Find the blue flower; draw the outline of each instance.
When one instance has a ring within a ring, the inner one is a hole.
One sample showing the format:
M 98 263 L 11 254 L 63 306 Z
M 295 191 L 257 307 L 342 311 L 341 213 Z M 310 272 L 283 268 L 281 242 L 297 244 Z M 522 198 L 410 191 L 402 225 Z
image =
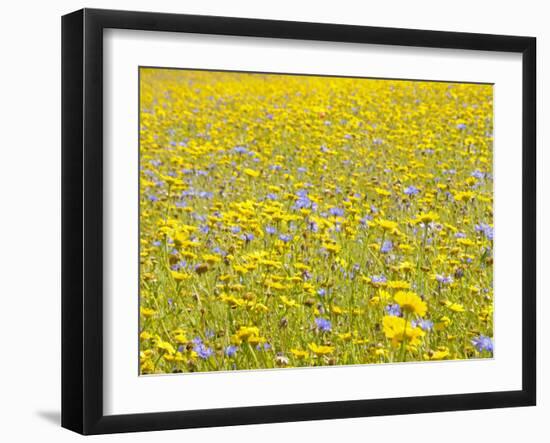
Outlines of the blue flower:
M 419 193 L 419 189 L 412 185 L 405 188 L 404 193 L 404 194 L 409 195 L 416 195 Z
M 242 154 L 246 154 L 248 151 L 248 149 L 242 146 L 237 146 L 232 149 L 232 151 L 235 153 Z
M 298 198 L 292 207 L 294 209 L 306 209 L 311 208 L 313 204 L 312 202 L 309 198 L 307 194 L 307 190 L 303 189 L 302 189 L 296 192 L 296 194 Z
M 330 321 L 326 319 L 321 317 L 320 317 L 315 318 L 315 320 L 316 328 L 322 332 L 330 332 L 332 328 L 331 322 Z
M 476 170 L 472 172 L 471 176 L 472 176 L 478 179 L 482 179 L 485 178 L 485 173 L 482 172 L 478 170 Z
M 267 351 L 267 350 L 271 349 L 271 345 L 269 343 L 265 343 L 262 345 L 258 344 L 256 347 L 257 350 L 263 350 Z
M 235 356 L 237 351 L 238 351 L 238 347 L 233 345 L 230 345 L 225 348 L 225 355 L 230 358 Z
M 450 275 L 446 276 L 442 274 L 438 274 L 436 275 L 436 279 L 439 283 L 446 284 L 450 284 L 453 282 L 453 278 Z
M 247 242 L 249 242 L 253 240 L 254 239 L 254 235 L 251 233 L 246 233 L 241 236 L 241 239 Z
M 460 123 L 456 125 L 457 129 L 462 130 L 466 129 L 467 125 L 464 123 Z
M 319 227 L 317 223 L 312 221 L 311 220 L 308 224 L 308 229 L 315 233 L 317 233 L 319 229 Z
M 212 252 L 216 254 L 222 255 L 224 257 L 228 254 L 218 246 L 216 246 L 212 248 Z
M 423 330 L 425 331 L 429 331 L 433 329 L 433 322 L 430 320 L 426 320 L 422 319 L 420 320 L 413 320 L 411 323 L 412 327 L 414 328 L 418 326 Z
M 360 224 L 365 227 L 368 227 L 368 221 L 372 219 L 372 217 L 368 215 L 365 216 L 359 220 Z
M 487 239 L 492 240 L 493 240 L 494 234 L 494 230 L 492 227 L 485 223 L 475 224 L 475 229 L 477 232 L 481 232 L 485 235 Z
M 194 351 L 197 353 L 200 358 L 205 360 L 211 357 L 214 353 L 214 351 L 210 348 L 206 346 L 202 343 L 194 345 Z
M 387 278 L 383 275 L 373 275 L 371 278 L 372 283 L 378 284 L 381 283 L 385 283 L 387 282 Z
M 471 342 L 478 352 L 483 352 L 481 351 L 486 350 L 492 353 L 493 351 L 493 342 L 491 338 L 483 335 L 479 335 L 479 336 L 473 338 Z
M 276 194 L 272 193 L 268 193 L 266 196 L 267 199 L 272 200 L 277 200 L 278 196 Z
M 317 293 L 320 297 L 324 297 L 326 294 L 326 289 L 322 288 L 318 290 Z
M 271 226 L 267 226 L 265 229 L 265 231 L 267 234 L 274 235 L 277 231 L 275 227 Z
M 391 251 L 393 247 L 393 243 L 389 240 L 385 240 L 380 249 L 380 252 L 385 254 Z
M 400 306 L 397 304 L 390 304 L 385 307 L 385 309 L 386 313 L 390 316 L 395 316 L 399 317 L 402 315 L 401 312 Z
M 187 266 L 187 262 L 184 260 L 180 260 L 180 261 L 171 266 L 171 269 L 175 271 L 179 271 L 179 270 L 184 268 Z
M 455 238 L 465 238 L 467 237 L 465 233 L 461 232 L 457 232 L 455 235 Z
M 206 225 L 202 225 L 199 227 L 199 231 L 204 234 L 208 234 L 210 230 L 210 228 Z
M 241 230 L 242 229 L 238 226 L 232 226 L 230 229 L 233 234 L 236 234 L 240 232 Z
M 336 207 L 333 207 L 329 209 L 329 213 L 333 216 L 338 217 L 336 216 L 340 217 L 344 216 L 344 210 L 340 208 Z
M 280 240 L 286 243 L 287 243 L 292 240 L 293 237 L 290 235 L 285 234 L 281 234 L 279 237 Z

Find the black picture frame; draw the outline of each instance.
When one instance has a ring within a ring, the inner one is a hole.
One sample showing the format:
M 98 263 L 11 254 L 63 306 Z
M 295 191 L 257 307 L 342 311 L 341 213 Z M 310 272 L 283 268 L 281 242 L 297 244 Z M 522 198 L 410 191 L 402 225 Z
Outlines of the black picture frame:
M 64 16 L 62 20 L 62 426 L 82 434 L 95 434 L 310 420 L 524 406 L 536 405 L 536 88 L 536 38 L 525 37 L 371 27 L 173 14 L 83 9 Z M 523 195 L 522 232 L 522 390 L 510 391 L 313 403 L 117 415 L 103 415 L 103 300 L 102 295 L 103 269 L 103 31 L 109 28 L 308 40 L 505 52 L 522 54 L 523 77 L 522 117 Z

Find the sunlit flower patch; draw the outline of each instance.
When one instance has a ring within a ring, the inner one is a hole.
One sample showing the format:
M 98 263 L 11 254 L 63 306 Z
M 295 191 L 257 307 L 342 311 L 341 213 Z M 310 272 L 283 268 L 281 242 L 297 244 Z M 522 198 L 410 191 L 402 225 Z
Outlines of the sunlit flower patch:
M 447 360 L 492 357 L 494 352 L 493 321 L 493 93 L 491 85 L 215 72 L 141 68 L 140 76 L 140 362 L 142 374 Z

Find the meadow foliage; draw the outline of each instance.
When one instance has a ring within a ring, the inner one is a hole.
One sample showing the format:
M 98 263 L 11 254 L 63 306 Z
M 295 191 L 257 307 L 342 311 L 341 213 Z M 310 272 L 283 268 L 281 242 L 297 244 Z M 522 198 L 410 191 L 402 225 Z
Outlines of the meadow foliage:
M 493 353 L 493 179 L 492 172 L 493 90 L 491 85 L 194 71 L 142 68 L 140 74 L 140 358 L 141 374 L 379 363 L 491 357 Z

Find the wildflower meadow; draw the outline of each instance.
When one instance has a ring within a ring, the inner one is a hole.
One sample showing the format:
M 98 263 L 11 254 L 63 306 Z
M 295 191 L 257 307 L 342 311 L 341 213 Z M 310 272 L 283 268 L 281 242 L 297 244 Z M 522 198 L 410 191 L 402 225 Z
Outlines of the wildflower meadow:
M 493 357 L 493 85 L 481 84 L 140 68 L 140 374 L 207 371 L 221 371 L 484 358 Z

